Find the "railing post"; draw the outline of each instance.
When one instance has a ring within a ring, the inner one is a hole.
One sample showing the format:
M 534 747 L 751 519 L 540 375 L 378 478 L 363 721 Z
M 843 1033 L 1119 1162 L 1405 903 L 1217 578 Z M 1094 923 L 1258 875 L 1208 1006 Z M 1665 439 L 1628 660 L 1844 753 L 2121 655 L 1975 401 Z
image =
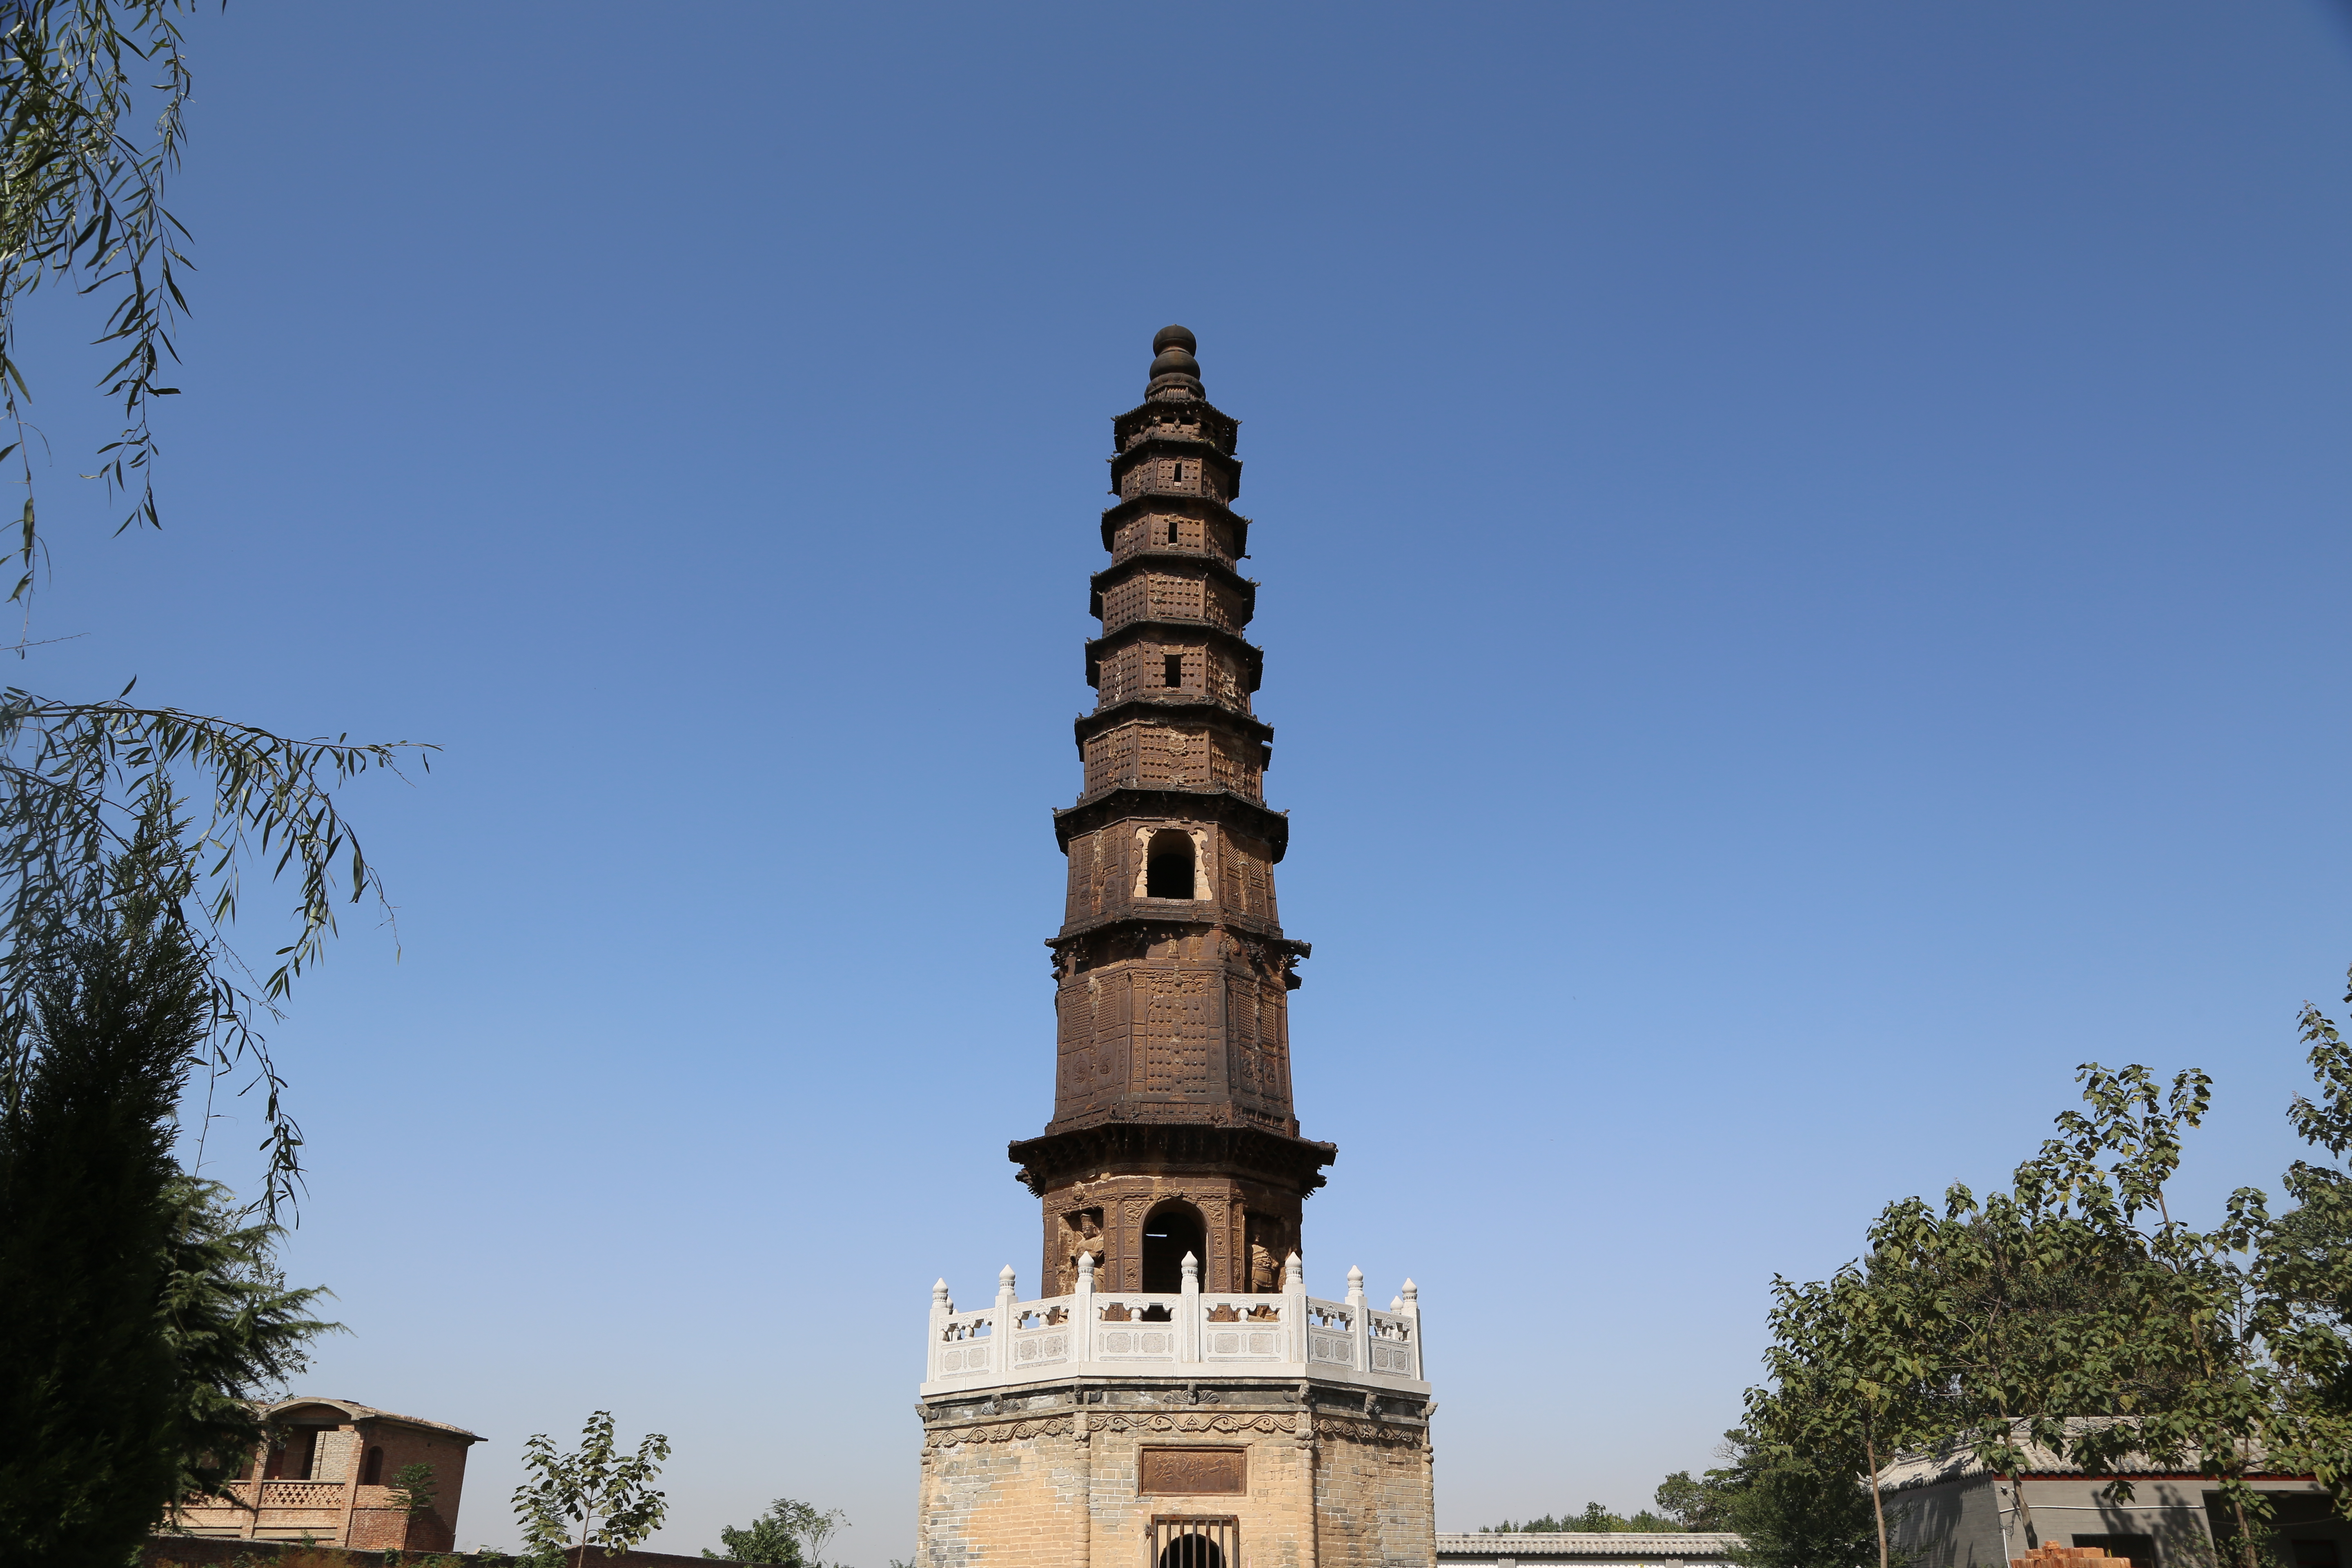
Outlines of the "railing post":
M 1294 1249 L 1286 1257 L 1281 1312 L 1292 1353 L 1287 1359 L 1304 1367 L 1309 1359 L 1308 1316 L 1307 1299 L 1300 1257 Z
M 1350 1333 L 1355 1371 L 1369 1372 L 1370 1368 L 1369 1311 L 1363 1288 L 1363 1276 L 1360 1268 L 1351 1266 L 1348 1275 L 1349 1289 L 1346 1300 L 1350 1310 Z
M 1178 1336 L 1178 1360 L 1182 1363 L 1198 1363 L 1201 1359 L 1201 1297 L 1198 1258 L 1189 1250 L 1182 1258 L 1179 1313 L 1181 1322 Z
M 1090 1250 L 1079 1253 L 1077 1280 L 1074 1296 L 1073 1312 L 1076 1319 L 1075 1361 L 1084 1364 L 1096 1360 L 1096 1331 L 1097 1313 L 1094 1301 L 1095 1283 L 1095 1261 Z
M 1418 1300 L 1418 1289 L 1414 1281 L 1409 1278 L 1404 1282 L 1401 1292 L 1402 1312 L 1410 1324 L 1411 1335 L 1412 1377 L 1417 1381 L 1426 1381 L 1423 1353 L 1423 1328 Z
M 948 1321 L 954 1310 L 947 1284 L 942 1278 L 935 1282 L 929 1318 L 929 1331 L 926 1368 L 926 1382 L 935 1382 L 940 1375 L 939 1364 Z
M 992 1337 L 997 1347 L 991 1356 L 992 1374 L 1000 1382 L 1011 1374 L 1013 1365 L 1011 1340 L 1013 1326 L 1016 1292 L 1016 1275 L 1012 1266 L 1008 1263 L 1000 1272 Z

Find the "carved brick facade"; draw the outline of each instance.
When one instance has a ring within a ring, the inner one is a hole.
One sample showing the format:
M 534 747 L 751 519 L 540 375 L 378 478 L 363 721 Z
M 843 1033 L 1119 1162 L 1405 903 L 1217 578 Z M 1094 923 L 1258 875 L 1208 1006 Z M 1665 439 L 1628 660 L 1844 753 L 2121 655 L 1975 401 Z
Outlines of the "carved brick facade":
M 1050 944 L 1058 987 L 1055 1111 L 1044 1135 L 1011 1146 L 1024 1180 L 1043 1201 L 1045 1282 L 1050 1290 L 1073 1289 L 1080 1253 L 1094 1256 L 1105 1289 L 1172 1289 L 1179 1252 L 1199 1251 L 1202 1289 L 1217 1293 L 1276 1290 L 1285 1256 L 1301 1247 L 1301 1205 L 1337 1149 L 1301 1138 L 1292 1103 L 1286 1002 L 1308 944 L 1286 939 L 1278 922 L 1273 871 L 1286 847 L 1287 818 L 1262 800 L 1273 731 L 1252 711 L 1263 657 L 1242 635 L 1255 611 L 1256 585 L 1239 572 L 1251 522 L 1230 509 L 1241 487 L 1235 421 L 1208 404 L 1184 328 L 1160 333 L 1143 405 L 1114 419 L 1113 494 L 1100 531 L 1113 564 L 1092 578 L 1090 610 L 1103 624 L 1085 656 L 1098 706 L 1075 727 L 1085 777 L 1076 805 L 1056 814 L 1057 837 L 1069 861 L 1065 924 Z

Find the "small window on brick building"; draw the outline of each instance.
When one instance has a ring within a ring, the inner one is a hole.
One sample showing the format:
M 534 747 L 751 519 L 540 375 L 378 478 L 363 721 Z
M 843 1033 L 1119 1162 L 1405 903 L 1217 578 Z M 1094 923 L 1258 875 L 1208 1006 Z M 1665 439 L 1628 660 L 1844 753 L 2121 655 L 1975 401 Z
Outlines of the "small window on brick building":
M 1174 481 L 1181 484 L 1183 478 L 1183 467 L 1181 463 L 1174 465 Z
M 1171 519 L 1168 522 L 1167 529 L 1166 542 L 1172 545 L 1179 542 L 1179 524 L 1177 520 Z
M 1195 847 L 1191 834 L 1181 829 L 1160 831 L 1153 835 L 1148 848 L 1146 896 L 1158 899 L 1192 900 L 1195 896 Z
M 1171 654 L 1163 657 L 1163 686 L 1167 688 L 1180 688 L 1182 683 L 1182 658 L 1181 655 Z
M 383 1453 L 380 1446 L 367 1448 L 362 1469 L 361 1485 L 381 1485 Z

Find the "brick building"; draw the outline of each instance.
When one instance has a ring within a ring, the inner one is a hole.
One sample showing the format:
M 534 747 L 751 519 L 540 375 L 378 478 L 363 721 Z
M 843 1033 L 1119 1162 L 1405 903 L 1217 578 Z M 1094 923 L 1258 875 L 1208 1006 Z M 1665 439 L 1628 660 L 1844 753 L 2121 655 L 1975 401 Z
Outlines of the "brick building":
M 2086 1473 L 2081 1466 L 2033 1442 L 2021 1426 L 2015 1436 L 2028 1459 L 2015 1478 L 1988 1471 L 1970 1449 L 1903 1457 L 1879 1473 L 1894 1545 L 1917 1568 L 1998 1568 L 2053 1547 L 2092 1549 L 2137 1568 L 2202 1568 L 2231 1560 L 2234 1518 L 2210 1475 L 2126 1455 L 2112 1476 Z M 2312 1475 L 2257 1470 L 2246 1478 L 2272 1504 L 2273 1560 L 2297 1568 L 2346 1568 L 2352 1563 L 2352 1523 L 2336 1515 L 2326 1489 Z M 2133 1494 L 2127 1500 L 2105 1495 L 2116 1476 L 2129 1481 Z
M 181 1509 L 175 1529 L 187 1535 L 267 1541 L 299 1541 L 363 1549 L 452 1551 L 468 1447 L 482 1438 L 459 1427 L 394 1414 L 347 1401 L 306 1396 L 278 1402 L 265 1412 L 273 1439 L 256 1451 L 230 1489 L 234 1500 L 207 1500 Z M 419 1464 L 431 1467 L 434 1506 L 412 1517 L 401 1505 L 390 1484 L 404 1468 Z
M 1286 1005 L 1309 947 L 1282 932 L 1273 885 L 1290 825 L 1261 795 L 1273 731 L 1252 709 L 1264 660 L 1244 637 L 1257 586 L 1239 570 L 1253 523 L 1238 512 L 1237 422 L 1206 402 L 1191 332 L 1173 326 L 1158 334 L 1143 405 L 1115 418 L 1110 506 L 1100 521 L 1108 565 L 1091 578 L 1090 609 L 1102 622 L 1084 660 L 1098 704 L 1076 724 L 1082 793 L 1055 821 L 1068 868 L 1065 924 L 1052 940 L 1058 1023 L 1054 1114 L 1043 1132 L 1009 1150 L 1042 1211 L 1041 1296 L 1023 1300 L 1008 1265 L 991 1305 L 963 1311 L 936 1286 L 928 1335 L 917 1568 L 1433 1568 L 1431 1387 L 1423 1378 L 1420 1308 L 1412 1280 L 1380 1311 L 1352 1268 L 1344 1300 L 1310 1298 L 1304 1283 L 1302 1208 L 1338 1150 L 1303 1137 L 1292 1104 Z

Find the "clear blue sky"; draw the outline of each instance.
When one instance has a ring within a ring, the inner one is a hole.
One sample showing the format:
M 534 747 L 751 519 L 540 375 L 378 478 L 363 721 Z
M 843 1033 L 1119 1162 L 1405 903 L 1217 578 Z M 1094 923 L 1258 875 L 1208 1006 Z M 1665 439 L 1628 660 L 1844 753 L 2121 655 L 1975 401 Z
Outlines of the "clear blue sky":
M 1034 1284 L 1037 1221 L 1003 1152 L 1049 1109 L 1055 805 L 1069 801 L 1109 416 L 1137 402 L 1155 328 L 1192 327 L 1213 398 L 1242 420 L 1277 804 L 1294 814 L 1284 913 L 1316 951 L 1293 1014 L 1300 1114 L 1343 1152 L 1307 1218 L 1310 1284 L 1421 1282 L 1437 1391 L 1441 1523 L 1647 1499 L 1664 1471 L 1703 1465 L 1754 1373 L 1769 1279 L 1832 1269 L 1889 1198 L 2000 1180 L 2068 1101 L 2079 1060 L 2212 1069 L 2221 1100 L 2184 1180 L 2196 1206 L 2288 1161 L 2295 1005 L 2335 996 L 2347 961 L 2347 588 L 2352 588 L 2352 27 L 2321 5 L 1290 6 L 319 5 L 243 0 L 192 26 L 200 87 L 182 203 L 201 268 L 166 443 L 164 534 L 110 541 L 85 456 L 102 431 L 77 328 L 31 319 L 58 566 L 20 679 L 58 694 L 141 693 L 296 731 L 439 742 L 429 781 L 362 789 L 352 805 L 399 902 L 404 954 L 361 920 L 278 1035 L 312 1163 L 293 1276 L 332 1285 L 348 1324 L 305 1385 L 480 1430 L 460 1540 L 506 1542 L 520 1441 L 602 1408 L 673 1436 L 671 1550 L 695 1551 L 779 1494 L 848 1510 L 858 1568 L 910 1552 L 922 1321 L 934 1277 L 976 1298 L 1008 1259 Z M 250 1115 L 214 1140 L 219 1174 L 247 1180 Z

